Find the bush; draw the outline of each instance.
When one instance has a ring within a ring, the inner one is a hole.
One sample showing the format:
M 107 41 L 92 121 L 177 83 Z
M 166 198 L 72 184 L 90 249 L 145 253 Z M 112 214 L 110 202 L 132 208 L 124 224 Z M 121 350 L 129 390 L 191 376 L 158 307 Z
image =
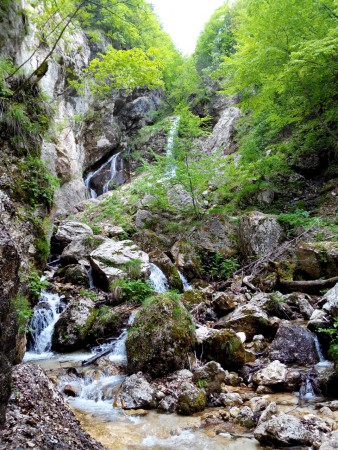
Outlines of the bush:
M 12 299 L 11 305 L 15 311 L 16 315 L 16 319 L 18 327 L 18 335 L 22 335 L 28 331 L 28 326 L 29 320 L 33 313 L 32 308 L 27 298 L 23 294 L 19 293 Z
M 208 259 L 208 261 L 203 265 L 202 272 L 213 280 L 219 280 L 225 278 L 230 278 L 233 274 L 240 266 L 236 258 L 233 257 L 229 258 L 225 258 L 218 252 Z
M 330 340 L 329 355 L 335 363 L 338 369 L 338 317 L 336 317 L 334 322 L 332 328 L 324 329 L 319 329 L 319 332 L 323 333 L 329 336 Z
M 131 303 L 141 303 L 153 293 L 153 289 L 148 281 L 145 282 L 140 280 L 131 280 L 121 279 L 117 280 L 110 285 L 110 291 L 113 293 L 114 299 L 120 303 L 127 301 Z

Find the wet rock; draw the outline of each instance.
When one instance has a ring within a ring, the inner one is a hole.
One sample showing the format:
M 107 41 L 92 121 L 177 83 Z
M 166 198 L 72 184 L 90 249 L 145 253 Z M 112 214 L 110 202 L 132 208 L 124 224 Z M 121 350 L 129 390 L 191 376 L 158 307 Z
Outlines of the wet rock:
M 299 418 L 286 414 L 279 414 L 274 416 L 269 420 L 260 423 L 253 433 L 255 437 L 261 444 L 279 446 L 306 445 L 310 445 L 310 439 L 308 431 Z
M 298 244 L 297 248 L 295 250 L 295 254 L 297 258 L 297 268 L 302 275 L 310 279 L 329 278 L 337 276 L 338 270 L 338 250 L 332 242 L 317 242 L 313 243 L 303 242 Z
M 238 236 L 240 249 L 244 257 L 248 258 L 251 257 L 259 257 L 275 250 L 284 240 L 284 232 L 274 216 L 261 213 L 262 212 L 253 211 L 241 217 L 239 225 Z
M 232 313 L 231 313 L 224 318 L 219 320 L 215 326 L 218 328 L 230 328 L 237 332 L 244 332 L 248 340 L 250 340 L 257 334 L 261 334 L 265 335 L 270 334 L 274 331 L 270 325 L 267 314 L 258 307 L 257 306 L 248 304 L 240 306 Z
M 91 228 L 87 225 L 83 223 L 79 222 L 69 221 L 63 221 L 59 226 L 55 235 L 55 240 L 59 242 L 64 245 L 64 246 L 68 244 L 72 241 L 76 239 L 82 238 L 86 236 L 92 236 L 93 232 Z
M 338 398 L 338 373 L 333 364 L 332 366 L 324 367 L 318 369 L 317 382 L 319 386 L 320 390 L 325 397 L 332 398 Z
M 287 369 L 286 365 L 281 363 L 280 361 L 276 360 L 271 363 L 263 369 L 260 370 L 254 373 L 252 380 L 254 384 L 260 386 L 260 385 L 269 386 L 275 386 L 284 384 L 286 381 L 287 373 Z
M 159 402 L 158 407 L 157 409 L 162 412 L 168 413 L 172 413 L 175 412 L 177 405 L 177 398 L 172 395 L 167 395 Z
M 254 415 L 253 411 L 247 406 L 243 406 L 245 407 L 241 408 L 236 418 L 236 421 L 241 425 L 247 428 L 251 428 L 255 426 L 257 421 L 254 416 Z
M 150 272 L 149 258 L 147 254 L 142 251 L 131 240 L 119 241 L 115 241 L 111 239 L 106 239 L 99 247 L 90 254 L 91 266 L 92 264 L 94 278 L 104 289 L 108 289 L 109 285 L 115 280 L 128 277 L 131 278 L 141 278 L 145 279 L 149 276 Z
M 203 389 L 208 393 L 221 392 L 222 387 L 222 383 L 224 383 L 226 376 L 226 372 L 222 368 L 220 364 L 214 361 L 211 361 L 195 371 L 193 375 L 193 382 L 198 386 Z
M 74 414 L 66 403 L 63 397 L 58 391 L 39 366 L 31 364 L 23 364 L 15 367 L 13 373 L 13 393 L 9 405 L 6 424 L 0 433 L 0 447 L 7 450 L 34 448 L 39 449 L 50 449 L 57 448 L 61 450 L 71 449 L 78 450 L 88 449 L 95 450 L 103 450 L 102 446 L 87 434 L 81 427 Z
M 273 416 L 277 414 L 278 410 L 276 402 L 271 402 L 264 410 L 260 416 L 258 423 L 259 424 L 270 420 Z
M 241 368 L 245 363 L 245 351 L 241 340 L 233 330 L 213 330 L 208 332 L 208 335 L 202 340 L 201 353 L 203 349 L 203 358 L 204 358 L 210 361 L 215 361 L 221 364 L 224 369 L 233 370 Z
M 319 309 L 315 309 L 312 314 L 309 321 L 307 326 L 309 330 L 316 332 L 319 328 L 327 328 L 331 321 L 330 318 L 329 314 L 325 311 Z
M 184 415 L 190 415 L 197 412 L 205 410 L 206 404 L 206 395 L 204 391 L 198 388 L 192 383 L 185 382 L 181 386 L 177 401 L 177 413 Z
M 293 318 L 293 312 L 291 308 L 286 303 L 286 297 L 277 291 L 273 293 L 261 293 L 257 294 L 250 300 L 249 304 L 261 308 L 269 316 L 277 317 L 283 319 L 289 319 L 289 320 Z
M 65 395 L 71 397 L 75 397 L 79 395 L 81 391 L 81 389 L 80 387 L 75 385 L 68 384 L 64 386 L 63 386 L 62 390 Z
M 86 287 L 89 287 L 90 284 L 87 269 L 83 265 L 75 264 L 73 265 L 69 265 L 63 268 L 57 270 L 54 276 L 62 278 L 65 283 L 69 283 Z
M 90 298 L 78 298 L 70 301 L 70 302 L 65 310 L 61 315 L 57 323 L 56 323 L 52 340 L 52 347 L 54 351 L 65 352 L 74 351 L 81 348 L 88 339 L 88 334 L 93 321 L 96 315 L 96 312 L 94 308 L 95 304 Z
M 142 309 L 139 315 L 136 319 L 132 329 L 129 333 L 126 343 L 128 362 L 128 371 L 132 373 L 142 371 L 155 377 L 159 377 L 180 369 L 186 368 L 188 363 L 187 355 L 190 348 L 195 342 L 195 331 L 190 316 L 178 297 L 167 294 L 163 294 L 155 297 Z
M 124 380 L 122 384 L 120 389 L 119 398 L 121 405 L 123 409 L 147 409 L 155 407 L 155 391 L 145 378 L 140 374 L 134 374 Z
M 318 357 L 314 342 L 313 335 L 307 330 L 299 326 L 285 322 L 280 326 L 272 343 L 269 347 L 267 353 L 270 360 L 278 360 L 284 363 L 289 364 L 312 365 L 318 362 Z

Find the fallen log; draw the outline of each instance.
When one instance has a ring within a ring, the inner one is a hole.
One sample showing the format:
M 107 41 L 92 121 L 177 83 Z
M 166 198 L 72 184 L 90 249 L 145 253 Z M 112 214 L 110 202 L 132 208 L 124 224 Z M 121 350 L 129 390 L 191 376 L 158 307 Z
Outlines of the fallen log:
M 338 276 L 323 280 L 310 280 L 298 281 L 284 280 L 280 280 L 279 283 L 280 290 L 290 292 L 302 292 L 312 294 L 319 294 L 322 289 L 330 288 L 334 286 L 338 281 Z
M 114 347 L 109 347 L 109 348 L 95 355 L 87 360 L 82 361 L 82 366 L 85 367 L 90 365 L 97 361 L 100 358 L 112 352 L 113 348 Z

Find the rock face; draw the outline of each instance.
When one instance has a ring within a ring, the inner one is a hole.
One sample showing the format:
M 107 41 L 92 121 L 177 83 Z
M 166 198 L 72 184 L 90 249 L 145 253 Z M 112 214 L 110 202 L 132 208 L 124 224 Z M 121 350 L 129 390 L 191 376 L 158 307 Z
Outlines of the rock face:
M 214 361 L 210 361 L 210 362 L 196 370 L 193 375 L 193 382 L 196 384 L 201 386 L 208 393 L 221 392 L 221 387 L 225 380 L 226 376 L 226 372 L 222 368 L 220 364 Z
M 93 232 L 91 228 L 87 225 L 80 222 L 66 221 L 60 224 L 55 235 L 55 239 L 59 242 L 65 246 L 74 240 L 88 236 L 92 236 Z
M 244 257 L 248 258 L 251 257 L 259 257 L 276 249 L 284 239 L 284 232 L 274 216 L 255 211 L 242 216 L 240 220 L 238 234 L 240 250 Z
M 166 294 L 162 294 L 152 299 L 141 311 L 128 335 L 126 346 L 128 362 L 128 370 L 131 374 L 140 371 L 147 373 L 155 377 L 159 377 L 179 369 L 186 368 L 188 363 L 187 355 L 191 347 L 195 341 L 195 333 L 193 325 L 187 311 L 183 305 L 178 299 Z
M 312 365 L 318 362 L 318 357 L 315 346 L 313 336 L 309 331 L 297 325 L 291 324 L 286 322 L 286 323 L 281 324 L 273 341 L 268 350 L 268 355 L 270 360 L 278 360 L 286 364 Z
M 70 265 L 65 267 L 58 270 L 55 275 L 62 278 L 65 283 L 69 283 L 86 287 L 89 287 L 90 283 L 88 273 L 86 267 L 78 264 Z
M 91 317 L 95 318 L 94 311 L 94 302 L 88 298 L 72 299 L 56 324 L 52 340 L 52 346 L 53 350 L 62 352 L 73 351 L 82 347 L 86 341 L 87 335 L 92 322 Z
M 141 278 L 146 279 L 150 273 L 149 256 L 141 250 L 131 240 L 117 241 L 110 239 L 106 239 L 99 247 L 90 254 L 90 258 L 93 269 L 93 274 L 97 281 L 103 288 L 107 290 L 110 284 L 115 280 L 128 277 L 133 278 Z
M 332 242 L 318 242 L 314 243 L 300 243 L 295 250 L 295 254 L 297 258 L 297 268 L 302 275 L 310 279 L 329 278 L 337 276 L 338 270 L 338 249 L 334 246 Z
M 326 293 L 324 298 L 326 301 L 324 305 L 323 306 L 323 310 L 333 318 L 337 316 L 338 316 L 338 282 L 335 286 Z
M 226 154 L 231 154 L 236 149 L 231 146 L 233 133 L 234 133 L 234 127 L 237 121 L 241 115 L 239 108 L 235 107 L 227 107 L 222 113 L 220 118 L 218 122 L 214 128 L 212 134 L 208 138 L 204 145 L 205 149 L 210 152 L 213 152 L 217 150 L 222 150 Z
M 71 448 L 77 450 L 89 449 L 96 450 L 103 450 L 102 446 L 81 429 L 80 423 L 65 402 L 62 396 L 53 385 L 41 368 L 36 365 L 26 364 L 16 366 L 13 371 L 13 395 L 10 400 L 5 427 L 0 433 L 0 448 L 8 450 L 35 448 L 56 449 L 65 450 Z
M 224 368 L 222 369 L 235 370 L 241 368 L 245 363 L 245 351 L 241 340 L 233 330 L 211 330 L 209 334 L 203 338 L 200 352 L 203 353 L 203 357 L 209 361 L 216 361 Z
M 154 399 L 155 391 L 143 376 L 138 374 L 135 374 L 125 379 L 121 386 L 120 390 L 119 399 L 121 403 L 122 408 L 127 409 L 146 409 L 154 407 L 155 403 Z
M 18 253 L 12 240 L 7 232 L 0 227 L 0 284 L 1 288 L 0 293 L 0 383 L 1 387 L 0 394 L 0 427 L 5 419 L 5 415 L 6 405 L 10 395 L 11 379 L 11 367 L 14 361 L 15 355 L 15 346 L 14 344 L 17 332 L 17 327 L 15 313 L 11 307 L 11 301 L 17 291 L 17 284 L 19 264 L 20 262 Z

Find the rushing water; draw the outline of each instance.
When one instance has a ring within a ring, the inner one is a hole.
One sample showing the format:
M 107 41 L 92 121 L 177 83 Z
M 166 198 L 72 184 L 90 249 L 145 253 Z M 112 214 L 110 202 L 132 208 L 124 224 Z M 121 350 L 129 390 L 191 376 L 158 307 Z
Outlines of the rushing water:
M 119 156 L 121 152 L 113 155 L 104 163 L 97 169 L 88 173 L 84 181 L 85 185 L 89 191 L 91 198 L 97 198 L 99 194 L 96 190 L 92 188 L 92 180 L 103 171 L 106 171 L 109 166 L 108 176 L 108 180 L 104 183 L 102 190 L 102 194 L 108 192 L 110 182 L 116 177 L 117 173 L 117 161 Z
M 314 342 L 317 353 L 319 359 L 319 363 L 315 365 L 317 366 L 315 367 L 327 367 L 332 365 L 332 362 L 325 359 L 321 346 L 317 336 L 314 333 Z
M 191 290 L 192 288 L 192 287 L 189 283 L 185 276 L 178 270 L 179 276 L 182 282 L 183 287 L 184 291 Z
M 150 282 L 155 292 L 159 293 L 163 293 L 169 290 L 169 284 L 167 279 L 165 275 L 161 270 L 159 267 L 152 263 L 150 265 L 151 269 L 151 273 L 149 279 Z
M 30 322 L 29 327 L 31 331 L 31 340 L 25 355 L 25 361 L 36 359 L 44 359 L 49 357 L 52 355 L 51 350 L 52 337 L 55 325 L 61 314 L 64 308 L 61 297 L 57 294 L 54 294 L 49 292 L 43 291 L 40 296 L 38 304 L 35 306 L 33 316 Z

